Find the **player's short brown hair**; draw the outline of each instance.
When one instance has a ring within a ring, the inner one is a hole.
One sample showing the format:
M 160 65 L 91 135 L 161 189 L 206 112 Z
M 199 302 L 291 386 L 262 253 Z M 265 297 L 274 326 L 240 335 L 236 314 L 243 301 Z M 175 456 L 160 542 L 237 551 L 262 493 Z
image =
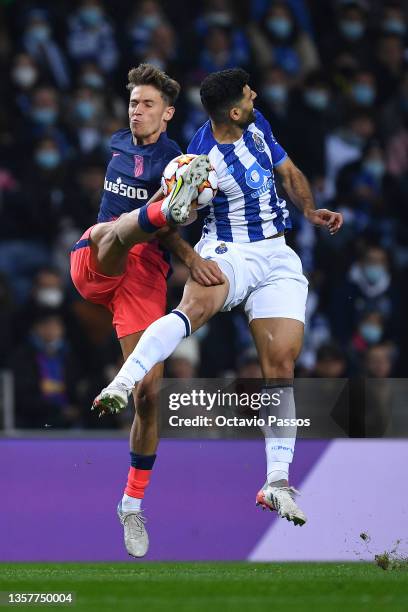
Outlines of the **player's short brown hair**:
M 175 103 L 180 91 L 180 84 L 176 81 L 168 76 L 165 72 L 150 64 L 143 63 L 138 66 L 131 69 L 128 74 L 128 82 L 127 89 L 132 91 L 135 86 L 142 85 L 151 85 L 157 89 L 161 94 L 162 98 L 172 107 Z

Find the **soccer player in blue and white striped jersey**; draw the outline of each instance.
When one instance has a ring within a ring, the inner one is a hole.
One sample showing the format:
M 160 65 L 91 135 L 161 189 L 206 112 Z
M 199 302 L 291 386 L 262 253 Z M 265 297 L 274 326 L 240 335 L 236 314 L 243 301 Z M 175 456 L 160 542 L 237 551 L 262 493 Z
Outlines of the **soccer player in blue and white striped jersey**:
M 211 205 L 204 225 L 202 238 L 195 248 L 202 258 L 215 261 L 223 273 L 224 284 L 210 287 L 201 286 L 190 277 L 187 282 L 182 300 L 176 309 L 147 328 L 139 343 L 114 380 L 95 400 L 109 409 L 112 400 L 125 406 L 131 389 L 157 363 L 167 358 L 183 338 L 200 327 L 218 311 L 225 311 L 243 303 L 258 354 L 267 392 L 272 396 L 278 389 L 281 403 L 273 412 L 279 418 L 295 418 L 295 407 L 293 389 L 294 363 L 301 349 L 303 338 L 307 284 L 299 257 L 286 243 L 284 234 L 291 226 L 287 203 L 277 194 L 274 173 L 279 173 L 284 188 L 290 199 L 313 225 L 326 227 L 332 235 L 342 226 L 342 215 L 325 209 L 316 210 L 308 181 L 275 139 L 270 126 L 260 112 L 254 109 L 256 94 L 249 85 L 249 75 L 239 68 L 211 74 L 202 83 L 200 92 L 203 105 L 210 118 L 198 131 L 189 145 L 188 153 L 207 154 L 218 175 L 218 192 Z M 280 516 L 302 526 L 307 518 L 295 501 L 295 491 L 288 483 L 289 466 L 293 458 L 296 429 L 268 426 L 263 428 L 265 436 L 267 467 L 265 484 L 256 496 L 257 503 L 278 512 Z M 262 408 L 260 416 L 268 423 L 273 408 L 272 404 Z
M 207 121 L 194 136 L 188 148 L 188 153 L 199 153 L 206 151 L 214 168 L 217 172 L 219 189 L 206 219 L 203 231 L 204 237 L 230 242 L 245 243 L 263 240 L 291 228 L 291 222 L 285 200 L 278 196 L 275 183 L 274 172 L 288 158 L 287 154 L 274 138 L 269 124 L 260 112 L 254 109 L 249 114 L 244 123 L 251 121 L 237 140 L 231 143 L 215 140 L 211 120 Z M 249 96 L 256 95 L 250 90 Z

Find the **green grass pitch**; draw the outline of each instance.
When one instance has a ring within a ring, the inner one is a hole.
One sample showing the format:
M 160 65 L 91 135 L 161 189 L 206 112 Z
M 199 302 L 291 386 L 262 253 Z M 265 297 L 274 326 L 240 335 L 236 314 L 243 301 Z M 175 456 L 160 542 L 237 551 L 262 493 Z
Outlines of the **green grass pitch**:
M 132 610 L 147 612 L 198 612 L 272 610 L 343 612 L 389 610 L 396 611 L 408 610 L 408 570 L 383 571 L 373 563 L 269 563 L 261 564 L 239 563 L 135 563 L 0 564 L 0 591 L 5 592 L 75 592 L 76 602 L 70 605 L 39 605 L 0 606 L 4 610 L 12 608 L 54 610 L 126 612 Z

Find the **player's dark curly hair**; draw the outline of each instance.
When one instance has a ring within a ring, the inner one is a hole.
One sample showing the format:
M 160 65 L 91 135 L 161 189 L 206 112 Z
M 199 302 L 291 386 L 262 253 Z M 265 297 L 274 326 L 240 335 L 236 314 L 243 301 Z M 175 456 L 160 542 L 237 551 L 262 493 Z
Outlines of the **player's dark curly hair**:
M 161 94 L 163 99 L 172 107 L 175 103 L 180 91 L 180 86 L 178 82 L 168 76 L 165 72 L 150 64 L 143 63 L 129 70 L 128 75 L 128 81 L 127 90 L 128 88 L 131 92 L 135 86 L 142 85 L 151 85 L 157 89 Z
M 202 104 L 209 115 L 216 123 L 223 123 L 228 121 L 230 109 L 242 99 L 244 86 L 249 83 L 249 74 L 241 68 L 234 68 L 213 73 L 207 76 L 201 84 L 200 92 Z

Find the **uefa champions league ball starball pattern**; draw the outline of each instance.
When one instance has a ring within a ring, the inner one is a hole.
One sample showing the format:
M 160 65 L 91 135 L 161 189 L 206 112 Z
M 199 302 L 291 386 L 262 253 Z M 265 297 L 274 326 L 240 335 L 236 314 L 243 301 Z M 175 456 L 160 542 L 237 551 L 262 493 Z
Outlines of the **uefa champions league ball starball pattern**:
M 161 184 L 164 195 L 167 195 L 171 190 L 180 176 L 184 173 L 191 162 L 198 155 L 190 154 L 182 154 L 169 162 L 164 171 L 161 180 Z M 196 203 L 195 210 L 199 210 L 211 203 L 217 192 L 218 184 L 217 174 L 213 168 L 211 168 L 207 180 L 203 181 L 198 188 L 198 196 Z

